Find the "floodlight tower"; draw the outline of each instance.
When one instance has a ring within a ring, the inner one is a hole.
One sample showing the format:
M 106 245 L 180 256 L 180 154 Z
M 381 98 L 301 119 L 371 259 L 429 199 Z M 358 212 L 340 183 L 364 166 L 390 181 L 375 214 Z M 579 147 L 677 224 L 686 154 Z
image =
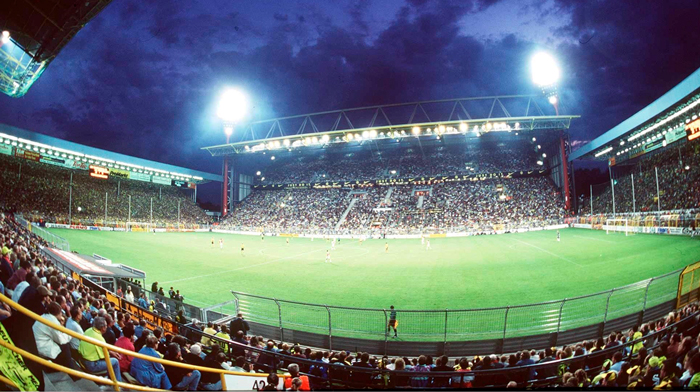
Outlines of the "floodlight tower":
M 559 80 L 561 73 L 560 69 L 555 59 L 549 54 L 545 52 L 539 52 L 532 57 L 531 64 L 532 80 L 535 85 L 542 89 L 543 94 L 548 98 L 549 103 L 554 106 L 556 114 L 558 115 L 558 97 L 556 84 Z
M 230 144 L 230 138 L 234 130 L 236 125 L 245 115 L 248 109 L 247 98 L 240 90 L 234 89 L 226 89 L 220 99 L 217 114 L 219 118 L 223 121 L 224 131 L 226 138 L 226 144 Z M 229 177 L 229 157 L 224 155 L 224 179 L 222 201 L 222 217 L 226 215 L 229 210 L 229 180 L 232 184 L 234 179 Z

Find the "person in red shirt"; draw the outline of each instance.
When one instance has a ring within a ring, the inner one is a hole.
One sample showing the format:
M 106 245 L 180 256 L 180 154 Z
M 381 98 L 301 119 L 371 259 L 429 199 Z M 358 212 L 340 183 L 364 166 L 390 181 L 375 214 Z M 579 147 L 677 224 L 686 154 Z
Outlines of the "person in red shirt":
M 122 332 L 122 336 L 117 339 L 115 345 L 116 346 L 126 350 L 135 351 L 134 342 L 134 329 L 133 325 L 129 324 L 123 328 Z M 119 365 L 121 370 L 127 372 L 129 371 L 131 362 L 133 357 L 126 355 L 121 355 L 121 357 L 119 360 Z

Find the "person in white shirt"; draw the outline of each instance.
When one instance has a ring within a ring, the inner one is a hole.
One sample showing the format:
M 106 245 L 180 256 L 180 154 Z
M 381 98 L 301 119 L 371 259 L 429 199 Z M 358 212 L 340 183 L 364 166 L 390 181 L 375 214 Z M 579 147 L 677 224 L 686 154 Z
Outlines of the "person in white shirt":
M 71 336 L 57 330 L 38 321 L 36 321 L 32 327 L 38 352 L 41 356 L 49 359 L 56 363 L 76 370 L 80 369 L 72 358 L 70 347 Z M 48 307 L 48 312 L 41 317 L 50 322 L 63 326 L 65 319 L 59 304 L 55 302 L 51 302 Z
M 127 287 L 127 290 L 125 294 L 125 298 L 128 302 L 133 303 L 134 303 L 134 295 L 131 289 L 131 287 Z
M 66 322 L 66 328 L 71 330 L 82 335 L 85 333 L 80 325 L 82 318 L 82 310 L 80 305 L 75 305 L 70 309 L 71 317 Z M 80 341 L 78 338 L 71 338 L 70 345 L 72 349 L 77 351 L 79 349 Z

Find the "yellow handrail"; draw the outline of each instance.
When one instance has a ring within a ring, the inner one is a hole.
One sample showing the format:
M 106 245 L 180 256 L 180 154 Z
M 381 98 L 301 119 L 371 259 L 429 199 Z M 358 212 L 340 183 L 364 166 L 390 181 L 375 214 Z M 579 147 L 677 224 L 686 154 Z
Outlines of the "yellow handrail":
M 191 365 L 157 358 L 121 348 L 80 334 L 48 320 L 36 314 L 15 302 L 0 292 L 0 301 L 6 303 L 19 312 L 32 319 L 75 338 L 103 348 L 107 366 L 112 382 L 108 384 L 114 385 L 118 391 L 119 383 L 115 377 L 109 358 L 108 352 L 111 351 L 152 362 L 160 363 L 160 364 L 192 370 L 197 370 L 201 372 L 218 373 L 221 377 L 222 385 L 225 385 L 224 375 L 231 375 L 255 377 L 267 377 L 267 373 L 257 373 L 253 374 L 244 372 L 239 372 Z M 58 365 L 52 363 L 25 351 L 10 345 L 3 341 L 0 341 L 0 345 L 18 353 L 26 353 L 31 358 L 38 362 L 61 371 L 81 377 L 83 373 Z M 137 389 L 129 384 L 123 383 L 125 388 L 132 389 Z M 92 375 L 91 376 L 104 381 L 105 379 Z M 17 351 L 9 347 L 14 347 Z
M 49 368 L 66 373 L 68 375 L 87 379 L 97 383 L 111 385 L 118 389 L 120 387 L 124 387 L 129 389 L 133 389 L 147 391 L 160 391 L 160 389 L 156 389 L 144 386 L 127 383 L 116 381 L 116 379 L 111 380 L 88 373 L 74 370 L 65 366 L 56 364 L 17 347 L 8 343 L 3 340 L 0 340 L 0 346 L 10 350 L 22 356 Z M 2 377 L 0 380 L 4 382 L 10 381 Z M 114 374 L 112 370 L 112 377 Z

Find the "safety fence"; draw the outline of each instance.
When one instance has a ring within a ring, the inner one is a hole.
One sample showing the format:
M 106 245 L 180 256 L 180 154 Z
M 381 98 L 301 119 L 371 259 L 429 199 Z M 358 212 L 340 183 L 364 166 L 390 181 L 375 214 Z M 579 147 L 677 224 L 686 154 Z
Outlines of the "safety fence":
M 15 220 L 28 230 L 46 241 L 51 244 L 56 248 L 66 251 L 70 251 L 70 245 L 68 241 L 62 237 L 49 232 L 43 228 L 28 221 L 20 214 L 15 214 Z
M 602 323 L 628 315 L 643 312 L 651 307 L 676 299 L 681 269 L 636 283 L 589 295 L 533 304 L 493 308 L 444 310 L 394 310 L 398 334 L 402 341 L 442 342 L 472 340 L 501 339 L 559 332 Z M 344 307 L 297 302 L 232 291 L 235 301 L 217 309 L 217 313 L 228 314 L 242 313 L 250 321 L 278 328 L 282 337 L 285 330 L 303 331 L 331 336 L 382 340 L 393 339 L 394 330 L 387 327 L 392 317 L 392 309 L 371 309 Z
M 298 365 L 302 375 L 308 378 L 313 389 L 363 389 L 367 388 L 390 389 L 410 387 L 417 388 L 428 388 L 503 387 L 509 382 L 516 382 L 519 387 L 552 385 L 560 382 L 562 370 L 572 372 L 578 369 L 588 369 L 589 374 L 595 374 L 614 353 L 622 352 L 624 361 L 639 360 L 633 347 L 640 343 L 652 350 L 673 331 L 691 335 L 696 334 L 698 327 L 698 313 L 691 314 L 661 330 L 611 348 L 600 350 L 584 355 L 530 365 L 487 370 L 476 370 L 421 373 L 397 370 L 386 368 L 391 363 L 385 358 L 380 359 L 376 368 L 355 366 L 349 367 L 343 362 L 326 363 L 293 356 L 289 354 L 258 348 L 205 334 L 201 330 L 184 325 L 172 325 L 174 333 L 180 333 L 193 343 L 202 341 L 204 337 L 217 344 L 231 357 L 241 356 L 252 363 L 257 373 L 236 372 L 190 365 L 182 362 L 174 362 L 133 352 L 101 342 L 74 332 L 43 318 L 0 294 L 0 301 L 8 304 L 23 316 L 46 325 L 56 330 L 101 348 L 106 359 L 110 351 L 155 363 L 183 368 L 202 373 L 215 373 L 220 376 L 222 389 L 262 389 L 266 384 L 267 373 L 277 373 L 286 369 L 293 363 Z M 55 363 L 14 345 L 7 336 L 0 340 L 0 350 L 7 350 L 13 353 L 12 358 L 17 364 L 16 369 L 24 368 L 24 361 L 36 362 L 41 366 L 66 373 L 73 377 L 88 379 L 99 384 L 110 385 L 116 390 L 123 388 L 134 390 L 155 390 L 148 387 L 119 381 L 110 362 L 106 362 L 107 372 L 102 376 L 74 370 Z M 32 386 L 30 374 L 17 371 L 0 377 L 0 381 L 12 387 Z M 279 374 L 280 381 L 276 389 L 283 389 L 289 373 Z M 120 309 L 139 317 L 147 315 L 143 311 L 134 314 L 129 306 Z M 152 327 L 159 324 L 157 315 L 150 314 L 149 321 Z M 105 292 L 109 298 L 114 299 L 114 293 Z M 119 299 L 115 305 L 124 305 Z

